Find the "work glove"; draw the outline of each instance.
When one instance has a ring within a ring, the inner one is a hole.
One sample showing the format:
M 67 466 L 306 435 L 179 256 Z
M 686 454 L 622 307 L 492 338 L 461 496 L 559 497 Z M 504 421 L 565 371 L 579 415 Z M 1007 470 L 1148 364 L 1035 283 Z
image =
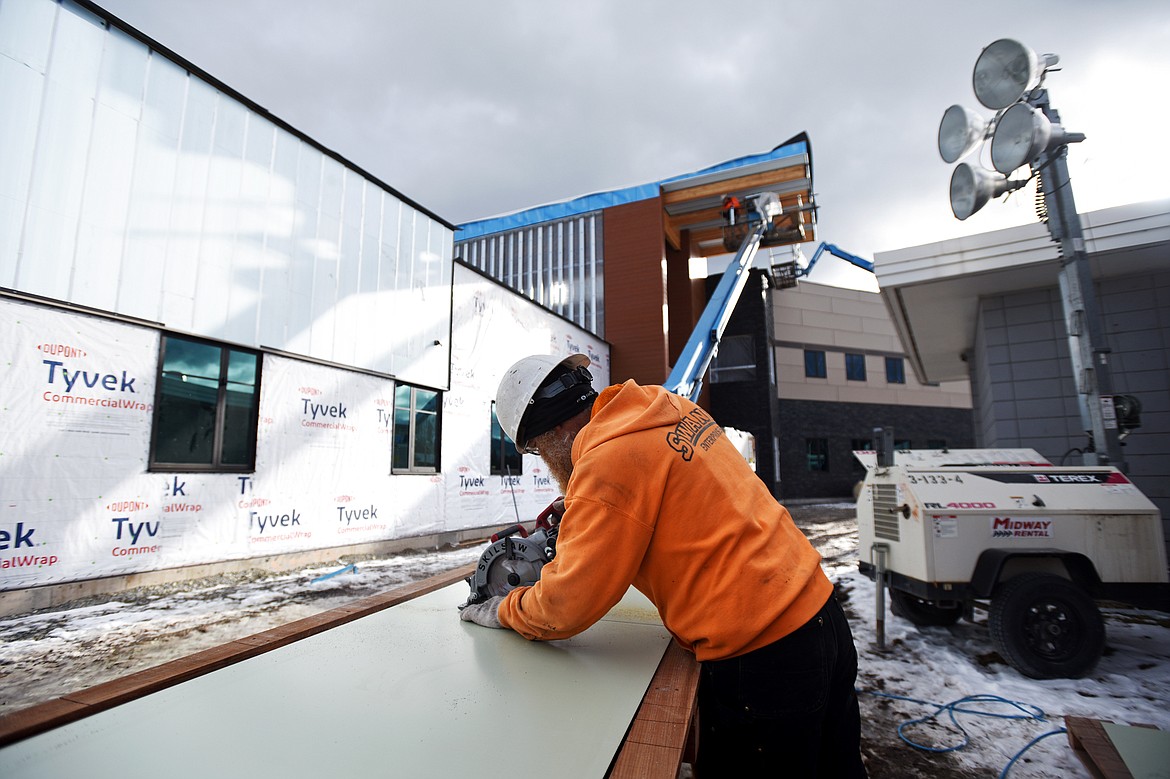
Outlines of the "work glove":
M 460 610 L 460 620 L 470 622 L 489 628 L 502 628 L 498 615 L 498 608 L 504 596 L 493 596 L 482 602 L 467 605 Z

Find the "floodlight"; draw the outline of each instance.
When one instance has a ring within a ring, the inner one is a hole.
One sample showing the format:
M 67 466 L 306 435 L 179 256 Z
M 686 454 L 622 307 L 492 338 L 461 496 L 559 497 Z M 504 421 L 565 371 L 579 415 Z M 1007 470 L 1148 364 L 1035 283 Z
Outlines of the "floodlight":
M 1054 147 L 1084 140 L 1085 136 L 1079 133 L 1067 133 L 1061 125 L 1051 123 L 1041 111 L 1025 103 L 1017 103 L 1004 111 L 996 125 L 991 144 L 991 160 L 995 169 L 1007 175 L 1022 166 L 1030 164 L 1043 152 Z
M 998 173 L 964 163 L 959 164 L 953 172 L 950 185 L 950 200 L 953 213 L 960 220 L 964 220 L 982 208 L 990 199 L 1023 186 L 1027 180 L 1011 181 Z
M 1039 83 L 1041 77 L 1046 69 L 1055 65 L 1060 60 L 1055 54 L 1047 54 L 1040 56 L 1020 42 L 1010 39 L 1000 39 L 987 46 L 978 58 L 973 71 L 973 85 L 976 96 L 980 103 L 986 107 L 997 111 L 1011 105 Z
M 948 163 L 955 162 L 970 153 L 986 136 L 989 124 L 979 116 L 960 105 L 956 104 L 947 109 L 940 124 L 938 134 L 938 149 L 943 160 Z
M 1130 395 L 1113 395 L 1112 399 L 1119 430 L 1119 437 L 1124 438 L 1133 430 L 1141 427 L 1141 415 L 1142 405 L 1137 397 Z

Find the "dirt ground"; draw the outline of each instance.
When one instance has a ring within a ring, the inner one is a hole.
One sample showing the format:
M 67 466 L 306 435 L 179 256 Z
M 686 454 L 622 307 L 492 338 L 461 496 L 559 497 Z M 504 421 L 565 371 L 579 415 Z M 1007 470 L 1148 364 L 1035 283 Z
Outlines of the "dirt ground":
M 474 548 L 402 555 L 403 563 L 387 566 L 385 574 L 362 577 L 363 583 L 347 584 L 338 576 L 338 585 L 325 589 L 288 585 L 287 578 L 259 571 L 185 583 L 139 589 L 77 603 L 37 615 L 35 619 L 0 619 L 0 640 L 19 651 L 0 651 L 0 715 L 79 690 L 280 625 L 473 561 L 479 552 Z M 896 735 L 903 716 L 890 711 L 889 700 L 861 695 L 863 753 L 872 779 L 956 779 L 976 776 L 948 755 L 921 752 L 908 746 Z M 825 569 L 852 564 L 856 557 L 856 529 L 853 506 L 845 504 L 790 505 L 794 518 L 825 557 Z M 76 625 L 89 617 L 97 624 L 112 620 L 109 629 L 83 630 Z M 859 617 L 843 592 L 844 605 L 851 620 Z M 197 608 L 201 598 L 209 603 L 206 609 Z

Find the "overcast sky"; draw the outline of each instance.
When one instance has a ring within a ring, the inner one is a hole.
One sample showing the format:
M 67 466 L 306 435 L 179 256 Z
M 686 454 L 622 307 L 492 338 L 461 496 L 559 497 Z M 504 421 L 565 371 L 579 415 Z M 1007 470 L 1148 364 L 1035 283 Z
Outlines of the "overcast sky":
M 866 258 L 875 253 L 1035 221 L 1031 186 L 959 223 L 951 214 L 947 195 L 951 168 L 937 156 L 937 126 L 946 107 L 959 102 L 988 116 L 971 91 L 971 69 L 983 47 L 1005 36 L 1062 59 L 1045 84 L 1067 130 L 1086 134 L 1086 142 L 1070 147 L 1070 171 L 1079 212 L 1170 196 L 1170 168 L 1164 137 L 1170 124 L 1170 4 L 1161 0 L 987 0 L 963 5 L 942 0 L 717 3 L 710 0 L 449 0 L 99 0 L 100 5 L 321 143 L 453 223 L 655 180 L 770 149 L 803 130 L 811 137 L 815 196 L 820 208 L 818 237 Z M 864 284 L 844 262 L 825 259 L 812 278 L 829 283 Z

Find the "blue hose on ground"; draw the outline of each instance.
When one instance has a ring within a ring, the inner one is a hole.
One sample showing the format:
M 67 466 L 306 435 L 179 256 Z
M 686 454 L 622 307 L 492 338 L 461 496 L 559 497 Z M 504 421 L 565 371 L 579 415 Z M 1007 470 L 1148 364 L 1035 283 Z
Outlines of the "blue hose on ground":
M 958 714 L 990 717 L 1000 719 L 1009 719 L 1047 721 L 1046 715 L 1039 707 L 1006 699 L 996 695 L 976 695 L 966 696 L 946 704 L 939 704 L 908 697 L 873 691 L 864 691 L 870 695 L 935 707 L 935 711 L 929 715 L 905 721 L 898 728 L 898 735 L 906 743 L 913 748 L 934 753 L 943 753 L 961 750 L 969 744 L 970 736 L 957 718 Z M 934 719 L 945 712 L 952 724 L 963 735 L 959 744 L 945 747 L 935 747 L 915 742 L 906 735 L 906 731 L 914 726 Z M 1063 727 L 1043 734 L 1033 739 L 1011 758 L 1000 774 L 998 779 L 1005 779 L 1010 769 L 1025 752 L 1040 741 L 1050 736 L 1067 732 Z M 963 704 L 1002 704 L 1015 708 L 1018 712 L 1002 713 L 970 708 Z
M 1029 749 L 1041 740 L 1051 736 L 1067 733 L 1067 729 L 1060 728 L 1040 735 L 1035 738 L 1022 748 L 1005 766 L 998 779 L 1006 779 L 1008 773 L 1013 764 Z
M 357 569 L 356 564 L 350 564 L 339 570 L 326 574 L 317 577 L 312 580 L 311 584 L 319 583 L 319 582 L 324 581 L 339 575 L 351 571 L 356 573 Z

